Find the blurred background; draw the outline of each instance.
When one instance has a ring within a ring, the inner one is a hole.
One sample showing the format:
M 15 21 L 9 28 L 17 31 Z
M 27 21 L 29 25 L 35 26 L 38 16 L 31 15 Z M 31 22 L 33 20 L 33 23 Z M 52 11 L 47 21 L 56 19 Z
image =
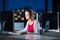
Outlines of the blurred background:
M 25 13 L 24 12 L 25 12 L 25 9 L 32 9 L 35 12 L 35 18 L 36 20 L 39 20 L 40 23 L 40 27 L 42 27 L 43 33 L 40 31 L 42 34 L 44 40 L 46 39 L 49 40 L 49 39 L 52 39 L 52 40 L 59 40 L 59 39 L 54 39 L 60 37 L 59 33 L 60 33 L 60 0 L 0 0 L 0 33 L 3 34 L 4 31 L 6 31 L 6 32 L 16 32 L 17 31 L 23 30 L 25 27 L 26 26 L 26 22 L 28 21 L 25 19 Z M 0 39 L 3 40 L 1 38 L 3 38 L 3 36 L 1 37 L 1 35 L 0 35 Z M 18 36 L 17 38 L 19 38 Z M 46 38 L 44 39 L 44 38 Z M 5 34 L 6 35 L 6 34 Z M 14 36 L 15 37 L 15 36 Z M 22 37 L 23 38 L 23 37 Z M 15 38 L 14 38 L 15 39 Z M 4 40 L 5 40 L 5 39 Z M 9 40 L 9 39 L 8 40 Z
M 35 13 L 36 11 L 35 15 L 35 19 L 39 20 L 41 27 L 46 31 L 50 31 L 57 32 L 59 33 L 60 25 L 60 0 L 0 0 L 0 30 L 1 32 L 6 31 L 19 31 L 23 29 L 24 29 L 25 26 L 27 21 L 25 18 L 25 13 L 24 15 L 25 9 L 30 9 L 34 10 Z M 51 32 L 51 33 L 52 33 L 53 32 Z

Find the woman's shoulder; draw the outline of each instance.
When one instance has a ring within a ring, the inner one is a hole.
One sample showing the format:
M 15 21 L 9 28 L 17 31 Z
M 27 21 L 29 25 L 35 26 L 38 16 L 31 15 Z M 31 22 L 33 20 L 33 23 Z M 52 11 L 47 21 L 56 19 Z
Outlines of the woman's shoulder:
M 35 20 L 35 24 L 39 23 L 39 21 L 37 20 Z
M 35 22 L 40 22 L 37 20 L 35 20 Z

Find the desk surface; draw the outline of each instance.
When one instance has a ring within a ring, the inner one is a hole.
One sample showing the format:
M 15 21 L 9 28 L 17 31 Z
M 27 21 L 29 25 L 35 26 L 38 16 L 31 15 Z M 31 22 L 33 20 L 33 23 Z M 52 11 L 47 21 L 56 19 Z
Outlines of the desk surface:
M 18 34 L 20 35 L 16 35 L 5 33 L 1 35 L 0 36 L 0 40 L 21 40 L 19 39 L 24 40 L 38 40 L 36 39 L 41 40 L 60 40 L 60 38 L 57 36 L 49 36 L 43 35 L 31 34 L 22 35 Z M 53 32 L 55 33 L 51 32 L 49 32 L 45 34 L 47 34 L 50 35 L 52 34 L 53 35 L 59 34 L 57 33 Z M 50 34 L 49 34 L 49 33 L 50 33 Z
M 12 39 L 10 40 L 59 40 L 59 37 L 52 37 L 40 35 L 28 34 L 24 35 L 7 35 L 9 36 L 4 35 L 0 35 L 0 39 L 4 38 L 4 39 L 8 40 Z

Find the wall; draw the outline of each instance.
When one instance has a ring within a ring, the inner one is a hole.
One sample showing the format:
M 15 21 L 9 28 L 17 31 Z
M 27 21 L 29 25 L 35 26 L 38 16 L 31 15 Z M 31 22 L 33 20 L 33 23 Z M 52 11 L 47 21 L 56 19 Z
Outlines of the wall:
M 22 8 L 27 6 L 32 8 L 34 10 L 41 9 L 45 9 L 45 0 L 6 0 L 6 10 L 9 10 Z
M 18 9 L 23 8 L 27 6 L 32 8 L 34 10 L 41 9 L 45 10 L 45 0 L 5 0 L 5 9 L 7 10 Z M 48 0 L 48 10 L 52 10 L 52 0 Z M 0 0 L 0 11 L 4 10 L 3 9 L 3 0 Z
M 0 0 L 0 11 L 4 10 L 3 9 L 3 0 Z
M 52 10 L 52 0 L 48 0 L 48 10 Z

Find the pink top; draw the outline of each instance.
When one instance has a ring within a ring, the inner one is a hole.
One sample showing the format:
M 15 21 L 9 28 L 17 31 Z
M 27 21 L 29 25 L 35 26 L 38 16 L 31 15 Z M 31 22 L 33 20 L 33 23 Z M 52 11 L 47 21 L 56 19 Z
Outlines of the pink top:
M 28 32 L 34 32 L 34 22 L 32 25 L 28 24 Z

